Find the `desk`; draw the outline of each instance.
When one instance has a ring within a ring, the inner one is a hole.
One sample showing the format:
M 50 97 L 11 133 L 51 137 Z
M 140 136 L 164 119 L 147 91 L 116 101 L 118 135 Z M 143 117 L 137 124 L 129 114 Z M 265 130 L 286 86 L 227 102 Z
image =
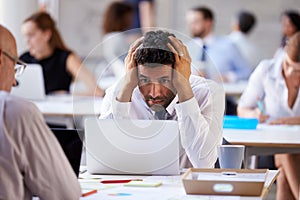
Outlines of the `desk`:
M 245 145 L 245 167 L 250 168 L 250 156 L 255 155 L 271 155 L 281 153 L 300 153 L 300 126 L 273 125 L 259 124 L 256 130 L 250 130 L 228 129 L 223 129 L 223 136 L 229 143 L 234 144 Z
M 272 185 L 279 173 L 279 170 L 270 170 L 267 177 L 264 188 L 262 192 L 261 196 L 255 197 L 247 197 L 229 196 L 207 195 L 188 195 L 186 194 L 181 180 L 181 176 L 120 176 L 98 176 L 98 178 L 109 179 L 129 179 L 137 179 L 141 178 L 145 181 L 159 181 L 163 183 L 161 186 L 157 187 L 150 188 L 134 187 L 125 187 L 121 184 L 101 184 L 99 179 L 94 179 L 91 177 L 86 177 L 83 179 L 79 179 L 80 184 L 83 190 L 88 190 L 97 189 L 98 193 L 83 198 L 80 198 L 85 200 L 102 199 L 108 200 L 113 199 L 120 199 L 135 200 L 139 199 L 148 200 L 155 200 L 157 199 L 162 200 L 166 199 L 171 200 L 178 200 L 211 199 L 216 199 L 245 200 L 243 199 L 252 200 L 258 200 L 265 199 Z M 116 196 L 117 194 L 124 195 L 129 195 L 127 196 Z
M 89 116 L 100 115 L 100 110 L 102 98 L 96 97 L 81 96 L 63 95 L 54 95 L 52 96 L 47 96 L 45 100 L 33 101 L 34 105 L 35 104 L 45 117 L 47 122 L 51 123 L 55 123 L 59 122 L 67 125 L 68 128 L 74 128 L 74 117 L 82 117 Z

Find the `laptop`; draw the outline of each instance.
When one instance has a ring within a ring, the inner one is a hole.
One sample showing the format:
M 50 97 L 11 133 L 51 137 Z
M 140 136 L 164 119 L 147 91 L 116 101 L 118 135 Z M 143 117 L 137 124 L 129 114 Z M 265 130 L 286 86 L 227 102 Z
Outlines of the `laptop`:
M 59 142 L 62 148 L 74 171 L 78 178 L 79 173 L 81 158 L 83 145 L 82 140 L 83 134 L 83 130 L 71 129 L 53 128 L 51 129 L 54 134 Z
M 85 121 L 85 125 L 86 159 L 88 172 L 92 174 L 129 174 L 152 175 L 172 175 L 179 174 L 179 133 L 177 121 L 165 120 L 150 120 L 112 119 L 100 119 L 96 118 L 90 118 Z
M 12 88 L 11 94 L 24 98 L 31 100 L 42 100 L 46 98 L 44 82 L 44 79 L 41 65 L 37 64 L 27 64 L 27 66 L 22 75 L 16 78 L 18 85 Z

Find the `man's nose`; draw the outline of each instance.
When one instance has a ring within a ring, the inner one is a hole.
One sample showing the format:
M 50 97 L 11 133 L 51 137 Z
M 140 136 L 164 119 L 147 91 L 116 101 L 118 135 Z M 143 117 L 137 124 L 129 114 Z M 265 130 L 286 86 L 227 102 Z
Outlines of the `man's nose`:
M 150 86 L 150 88 L 149 95 L 155 98 L 155 97 L 160 96 L 161 86 L 160 85 L 156 83 L 152 83 Z

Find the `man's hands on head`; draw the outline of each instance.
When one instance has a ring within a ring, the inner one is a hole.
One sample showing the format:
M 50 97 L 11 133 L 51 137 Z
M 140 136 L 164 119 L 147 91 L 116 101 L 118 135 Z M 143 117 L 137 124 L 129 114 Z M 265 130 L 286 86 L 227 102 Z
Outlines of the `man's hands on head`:
M 194 96 L 190 85 L 189 80 L 191 73 L 191 59 L 186 46 L 182 42 L 173 36 L 169 36 L 170 41 L 171 42 L 167 44 L 170 49 L 174 53 L 175 61 L 173 75 L 173 84 L 178 94 L 179 102 L 183 102 L 190 99 Z M 134 58 L 136 51 L 143 42 L 143 36 L 134 42 L 131 46 L 125 59 L 126 74 L 123 82 L 122 87 L 116 99 L 121 102 L 130 102 L 133 90 L 138 85 L 137 66 L 136 62 Z
M 132 93 L 135 87 L 138 85 L 137 68 L 134 58 L 136 51 L 143 41 L 143 37 L 137 39 L 130 47 L 127 55 L 125 59 L 125 63 L 126 73 L 124 78 L 124 82 L 121 87 L 122 87 L 117 97 L 117 100 L 121 102 L 129 102 L 131 99 Z
M 193 97 L 194 96 L 191 88 L 189 80 L 191 73 L 191 59 L 188 51 L 186 46 L 179 40 L 173 36 L 169 36 L 170 42 L 172 42 L 167 44 L 171 51 L 174 53 L 175 59 L 173 78 L 173 82 L 174 86 L 176 89 L 178 94 L 179 102 L 183 102 Z

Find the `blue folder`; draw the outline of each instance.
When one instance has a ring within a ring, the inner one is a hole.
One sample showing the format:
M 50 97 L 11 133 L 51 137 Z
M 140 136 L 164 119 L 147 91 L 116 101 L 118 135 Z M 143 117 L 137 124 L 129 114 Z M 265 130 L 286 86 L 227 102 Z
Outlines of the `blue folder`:
M 224 118 L 223 124 L 223 128 L 234 129 L 256 129 L 256 128 L 258 124 L 258 119 L 254 118 L 243 118 L 236 116 L 225 115 Z

